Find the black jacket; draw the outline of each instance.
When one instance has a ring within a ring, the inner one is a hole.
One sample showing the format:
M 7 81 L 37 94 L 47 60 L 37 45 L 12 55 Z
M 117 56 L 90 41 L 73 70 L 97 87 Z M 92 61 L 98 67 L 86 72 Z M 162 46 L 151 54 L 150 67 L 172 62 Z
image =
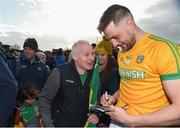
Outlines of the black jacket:
M 88 116 L 89 97 L 90 89 L 90 84 L 92 73 L 91 71 L 88 72 L 84 85 L 82 85 L 79 75 L 77 71 L 73 62 L 72 63 L 68 63 L 60 66 L 59 68 L 60 76 L 60 87 L 54 100 L 52 109 L 54 121 L 54 125 L 56 126 L 71 127 L 83 127 L 85 124 L 87 120 Z

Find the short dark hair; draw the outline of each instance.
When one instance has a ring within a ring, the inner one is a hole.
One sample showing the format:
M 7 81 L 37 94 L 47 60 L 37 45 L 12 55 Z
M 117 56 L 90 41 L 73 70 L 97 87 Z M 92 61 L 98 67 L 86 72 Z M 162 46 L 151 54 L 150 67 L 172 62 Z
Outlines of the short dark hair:
M 93 48 L 93 50 L 96 46 L 96 43 L 92 43 L 91 45 Z
M 18 100 L 21 102 L 19 103 L 23 103 L 26 99 L 36 98 L 37 94 L 38 96 L 39 90 L 35 85 L 28 83 L 24 83 L 26 84 L 23 84 L 20 88 L 18 95 Z
M 130 11 L 127 7 L 116 4 L 114 4 L 107 8 L 107 10 L 105 11 L 100 19 L 99 24 L 97 29 L 101 34 L 112 20 L 117 26 L 119 22 L 120 21 L 125 17 L 129 15 L 132 16 L 131 12 Z

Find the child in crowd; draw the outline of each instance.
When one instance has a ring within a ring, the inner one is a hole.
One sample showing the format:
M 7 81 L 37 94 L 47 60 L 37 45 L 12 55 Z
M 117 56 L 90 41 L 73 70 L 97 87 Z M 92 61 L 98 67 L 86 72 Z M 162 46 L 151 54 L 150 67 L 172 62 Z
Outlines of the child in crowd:
M 26 84 L 22 86 L 19 92 L 19 100 L 21 104 L 20 107 L 21 115 L 20 113 L 22 121 L 22 122 L 25 127 L 40 127 L 40 115 L 38 107 L 36 102 L 36 98 L 39 92 L 37 88 L 34 85 L 30 84 Z

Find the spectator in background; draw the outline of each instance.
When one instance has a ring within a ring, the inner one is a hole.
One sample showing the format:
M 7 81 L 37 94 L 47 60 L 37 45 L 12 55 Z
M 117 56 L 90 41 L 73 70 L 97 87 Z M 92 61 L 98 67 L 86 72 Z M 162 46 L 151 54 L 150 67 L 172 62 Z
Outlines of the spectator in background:
M 43 87 L 46 80 L 48 76 L 49 72 L 45 64 L 40 61 L 36 56 L 36 52 L 38 51 L 38 46 L 37 41 L 33 38 L 27 38 L 24 43 L 23 47 L 24 49 L 24 53 L 22 57 L 17 60 L 16 59 L 16 64 L 12 65 L 11 64 L 11 69 L 16 77 L 18 82 L 19 88 L 22 84 L 23 85 L 27 83 L 30 83 L 37 86 L 40 91 Z
M 47 58 L 46 61 L 46 66 L 47 64 L 50 69 L 51 72 L 54 67 L 55 67 L 55 63 L 56 63 L 52 52 L 50 51 L 45 51 L 46 57 Z
M 46 63 L 46 54 L 42 52 L 36 52 L 36 55 L 39 60 L 44 63 Z
M 46 64 L 46 54 L 43 52 L 36 52 L 36 55 L 39 60 L 45 64 Z M 48 65 L 46 65 L 47 68 L 50 73 L 50 69 Z
M 69 49 L 65 50 L 64 54 L 65 58 L 65 62 L 68 62 L 68 58 L 71 52 L 71 51 L 72 50 Z
M 94 50 L 96 46 L 96 43 L 92 43 L 91 45 L 93 48 Z
M 57 66 L 65 63 L 65 59 L 63 49 L 61 48 L 59 48 L 57 52 L 57 55 L 55 59 L 56 63 L 55 65 Z
M 12 127 L 8 125 L 11 123 L 10 122 L 9 123 L 11 115 L 12 117 L 13 110 L 15 106 L 16 99 L 17 93 L 17 83 L 13 75 L 9 69 L 7 64 L 6 63 L 6 59 L 4 51 L 2 47 L 2 43 L 0 41 L 0 127 Z
M 18 100 L 19 98 L 21 105 L 20 104 L 20 109 L 21 115 L 20 113 L 22 123 L 23 123 L 25 127 L 40 127 L 40 115 L 39 108 L 38 108 L 36 99 L 39 92 L 40 91 L 36 88 L 37 87 L 31 84 L 26 84 L 24 85 L 20 88 L 20 89 L 18 97 L 19 97 Z
M 105 97 L 105 91 L 108 95 L 109 99 L 108 99 L 110 104 L 115 104 L 118 98 L 119 94 L 119 86 L 120 78 L 118 70 L 118 64 L 117 62 L 112 55 L 112 44 L 107 40 L 103 37 L 102 41 L 100 41 L 97 45 L 95 49 L 96 55 L 98 55 L 99 59 L 100 71 L 101 84 L 100 93 L 102 97 Z M 109 127 L 110 122 L 111 120 L 109 116 L 103 113 L 100 113 L 100 120 L 98 124 L 99 127 Z M 104 102 L 103 99 L 105 98 L 102 98 L 102 102 Z

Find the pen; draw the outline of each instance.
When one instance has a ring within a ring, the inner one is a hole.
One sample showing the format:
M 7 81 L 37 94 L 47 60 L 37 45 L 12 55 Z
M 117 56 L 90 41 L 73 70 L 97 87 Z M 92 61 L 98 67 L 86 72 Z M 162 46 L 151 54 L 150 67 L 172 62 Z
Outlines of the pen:
M 107 91 L 105 91 L 105 100 L 108 101 L 109 99 Z

